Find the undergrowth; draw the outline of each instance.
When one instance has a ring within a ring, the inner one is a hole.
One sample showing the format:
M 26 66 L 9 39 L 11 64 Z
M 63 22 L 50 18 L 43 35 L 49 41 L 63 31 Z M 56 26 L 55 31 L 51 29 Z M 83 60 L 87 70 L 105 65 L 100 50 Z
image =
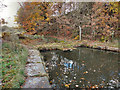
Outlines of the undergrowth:
M 26 58 L 27 60 L 28 53 L 27 49 L 22 46 L 16 44 L 11 42 L 7 43 L 6 42 L 2 43 L 2 64 L 1 63 L 0 65 L 2 65 L 2 84 L 2 88 L 20 88 L 20 87 L 24 82 L 25 76 L 24 71 L 26 63 Z

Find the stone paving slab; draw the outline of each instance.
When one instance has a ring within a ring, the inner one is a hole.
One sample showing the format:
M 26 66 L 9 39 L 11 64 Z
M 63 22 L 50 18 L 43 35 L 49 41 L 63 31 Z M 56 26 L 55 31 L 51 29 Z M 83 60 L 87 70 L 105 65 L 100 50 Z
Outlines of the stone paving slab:
M 41 74 L 45 74 L 46 73 L 43 65 L 41 64 L 43 63 L 30 63 L 26 65 L 26 69 L 25 72 L 27 76 L 33 76 Z
M 47 77 L 28 77 L 26 80 L 25 84 L 24 84 L 23 88 L 51 88 Z
M 28 63 L 25 68 L 25 72 L 27 76 L 27 78 L 23 86 L 22 87 L 23 90 L 29 88 L 30 88 L 34 89 L 35 87 L 35 89 L 36 90 L 37 87 L 38 88 L 45 88 L 45 89 L 49 88 L 50 90 L 51 87 L 49 83 L 48 79 L 47 75 L 48 76 L 46 72 L 45 71 L 42 60 L 41 61 L 40 52 L 37 50 L 29 50 L 29 56 L 27 60 Z
M 41 58 L 37 56 L 34 56 L 34 58 L 30 58 L 30 56 L 27 60 L 27 62 L 36 63 L 42 62 Z
M 29 50 L 29 55 L 32 56 L 37 55 L 38 56 L 40 54 L 38 50 Z

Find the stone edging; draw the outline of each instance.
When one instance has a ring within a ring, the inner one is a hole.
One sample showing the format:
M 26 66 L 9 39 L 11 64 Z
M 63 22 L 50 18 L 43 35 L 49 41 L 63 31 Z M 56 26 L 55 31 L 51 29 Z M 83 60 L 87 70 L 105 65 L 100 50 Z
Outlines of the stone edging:
M 44 67 L 43 63 L 44 63 L 41 59 L 40 54 L 38 50 L 29 50 L 29 56 L 27 60 L 26 69 L 25 67 L 25 72 L 27 76 L 26 80 L 22 87 L 23 88 L 51 88 L 50 83 L 49 85 L 48 75 L 45 70 Z
M 120 53 L 120 49 L 118 48 L 111 47 L 105 46 L 93 46 L 85 45 L 81 44 L 81 45 L 75 47 L 75 48 L 79 47 L 83 47 L 95 49 L 107 51 L 116 52 Z
M 67 51 L 71 51 L 78 48 L 79 47 L 84 47 L 88 48 L 101 50 L 115 52 L 120 53 L 120 49 L 118 48 L 105 46 L 101 46 L 89 45 L 80 44 L 78 45 L 73 45 L 73 47 L 69 48 L 65 47 L 67 48 L 63 48 L 53 47 L 54 48 L 50 47 L 44 47 L 40 48 L 38 47 L 39 52 L 40 51 L 44 51 L 57 50 Z

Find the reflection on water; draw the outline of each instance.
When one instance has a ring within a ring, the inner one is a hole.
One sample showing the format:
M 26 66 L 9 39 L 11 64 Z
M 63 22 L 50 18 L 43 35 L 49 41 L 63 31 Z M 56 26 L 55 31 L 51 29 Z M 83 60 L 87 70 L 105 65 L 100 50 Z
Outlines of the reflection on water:
M 58 51 L 60 50 L 55 51 L 43 52 L 42 54 L 44 57 L 45 62 L 46 60 L 46 70 L 49 74 L 50 78 L 50 83 L 51 83 L 53 88 L 65 88 L 63 87 L 70 88 L 77 88 L 75 87 L 82 88 L 89 88 L 87 87 L 96 88 L 100 87 L 103 88 L 113 88 L 120 87 L 119 78 L 120 74 L 118 71 L 118 53 L 108 52 L 92 49 L 84 48 L 79 48 L 75 50 L 71 51 L 73 52 L 68 52 Z

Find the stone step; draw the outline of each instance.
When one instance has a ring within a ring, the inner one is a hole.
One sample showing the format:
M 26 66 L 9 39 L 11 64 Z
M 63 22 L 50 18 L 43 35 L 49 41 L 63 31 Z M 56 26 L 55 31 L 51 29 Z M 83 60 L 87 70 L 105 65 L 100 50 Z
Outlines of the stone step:
M 26 81 L 22 88 L 51 88 L 51 86 L 50 85 L 47 77 L 28 77 L 26 80 Z
M 34 76 L 42 74 L 46 74 L 44 67 L 42 63 L 30 63 L 26 65 L 26 68 L 25 72 L 27 76 Z
M 35 50 L 31 49 L 30 51 L 29 49 L 29 55 L 32 56 L 37 55 L 37 56 L 41 53 L 37 50 Z
M 42 62 L 41 58 L 38 56 L 33 56 L 35 57 L 30 58 L 32 57 L 28 57 L 27 62 L 36 63 Z
M 41 59 L 40 52 L 37 50 L 29 50 L 29 58 L 28 56 L 27 62 L 30 62 L 26 65 L 25 70 L 25 72 L 27 76 L 27 78 L 23 86 L 22 85 L 22 89 L 29 88 L 51 88 L 51 87 L 49 83 L 47 75 L 48 77 L 48 75 L 45 71 L 43 64 L 43 61 Z

